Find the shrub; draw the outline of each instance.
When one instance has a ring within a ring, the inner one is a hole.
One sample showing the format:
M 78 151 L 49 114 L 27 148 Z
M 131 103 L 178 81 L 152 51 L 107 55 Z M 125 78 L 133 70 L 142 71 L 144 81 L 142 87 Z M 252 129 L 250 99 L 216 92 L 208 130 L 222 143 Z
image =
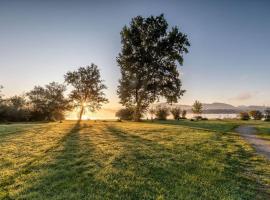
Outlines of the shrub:
M 118 110 L 115 115 L 117 117 L 121 120 L 132 120 L 134 112 L 133 109 L 129 108 L 124 108 L 119 110 Z
M 250 118 L 249 114 L 246 112 L 240 112 L 239 115 L 240 119 L 243 120 L 249 120 Z
M 249 112 L 250 117 L 254 119 L 255 120 L 261 120 L 263 117 L 263 115 L 261 111 L 257 110 L 254 110 Z
M 169 114 L 169 109 L 165 106 L 159 106 L 154 110 L 156 110 L 155 114 L 158 120 L 166 120 L 170 113 Z
M 173 109 L 172 107 L 170 111 L 173 116 L 173 117 L 175 120 L 179 120 L 180 118 L 181 112 L 181 108 L 179 107 L 173 107 Z
M 185 119 L 186 119 L 186 116 L 187 112 L 188 111 L 184 110 L 182 112 L 182 117 L 180 118 Z
M 268 108 L 265 110 L 265 114 L 264 117 L 265 121 L 270 121 L 270 108 Z

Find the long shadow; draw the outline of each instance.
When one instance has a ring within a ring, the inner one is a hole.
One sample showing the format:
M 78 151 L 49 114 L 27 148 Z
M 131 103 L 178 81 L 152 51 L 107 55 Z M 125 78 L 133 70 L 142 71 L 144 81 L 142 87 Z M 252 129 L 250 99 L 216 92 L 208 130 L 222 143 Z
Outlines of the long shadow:
M 81 141 L 87 144 L 87 148 L 82 149 L 80 138 L 80 131 L 84 128 L 79 120 L 70 131 L 64 136 L 60 142 L 59 150 L 56 151 L 56 155 L 51 155 L 54 157 L 54 161 L 52 163 L 46 164 L 39 170 L 43 175 L 39 176 L 30 186 L 20 194 L 20 198 L 28 199 L 29 197 L 33 198 L 32 195 L 34 195 L 34 198 L 41 199 L 84 199 L 94 191 L 95 185 L 99 185 L 95 179 L 94 175 L 95 175 L 97 169 L 99 168 L 100 164 L 98 160 L 94 159 L 92 155 L 95 150 L 95 146 L 90 144 L 92 143 L 85 137 L 86 141 Z
M 138 198 L 142 195 L 148 192 L 150 196 L 155 196 L 162 191 L 164 192 L 164 197 L 170 199 L 178 199 L 176 191 L 180 188 L 184 189 L 189 188 L 190 193 L 185 197 L 195 198 L 199 196 L 208 200 L 209 196 L 204 196 L 206 190 L 212 195 L 211 199 L 218 199 L 220 196 L 219 189 L 233 198 L 254 199 L 258 199 L 262 196 L 268 198 L 268 194 L 264 191 L 258 190 L 260 186 L 257 181 L 246 176 L 248 164 L 253 154 L 240 147 L 237 152 L 233 152 L 238 156 L 226 155 L 223 160 L 221 150 L 217 151 L 213 149 L 208 152 L 202 150 L 208 141 L 203 141 L 191 147 L 187 144 L 185 148 L 168 149 L 162 145 L 150 140 L 145 139 L 137 135 L 130 134 L 130 133 L 114 126 L 107 125 L 108 131 L 122 142 L 125 147 L 122 154 L 113 161 L 113 167 L 123 170 L 129 171 L 133 169 L 136 179 L 145 179 L 143 191 L 138 191 L 138 185 L 132 187 L 131 194 L 135 194 L 134 199 Z M 209 166 L 202 166 L 213 155 L 221 164 L 225 164 L 225 169 L 221 172 L 217 169 L 206 168 Z M 211 172 L 216 173 L 222 173 L 223 175 L 212 180 L 207 180 L 205 173 L 211 174 Z M 222 140 L 222 135 L 215 136 L 214 140 L 218 142 Z M 185 154 L 185 150 L 194 152 L 194 158 L 189 154 Z M 198 183 L 191 178 L 189 181 L 188 177 L 196 177 L 195 179 L 202 182 Z M 259 192 L 264 192 L 264 194 L 256 195 Z M 210 183 L 204 185 L 204 181 Z M 224 183 L 226 181 L 226 187 Z
M 59 146 L 59 143 L 57 143 L 57 144 L 49 148 L 45 151 L 43 152 L 44 154 L 36 156 L 33 157 L 25 162 L 25 164 L 21 165 L 19 169 L 17 169 L 15 173 L 11 175 L 5 177 L 1 179 L 0 183 L 0 187 L 5 193 L 4 195 L 5 199 L 10 199 L 8 191 L 6 188 L 15 183 L 17 178 L 21 176 L 23 174 L 27 174 L 31 172 L 34 168 L 33 163 L 37 162 L 42 159 L 45 154 L 51 151 L 52 151 Z M 45 128 L 43 127 L 36 127 L 30 131 L 33 131 L 37 133 L 41 132 L 45 133 L 53 129 L 53 126 L 50 126 Z M 12 135 L 12 137 L 17 135 L 17 133 L 23 133 L 30 129 L 26 129 L 18 132 L 16 132 L 16 135 Z M 2 140 L 1 142 L 0 140 L 0 144 L 5 141 L 6 140 Z

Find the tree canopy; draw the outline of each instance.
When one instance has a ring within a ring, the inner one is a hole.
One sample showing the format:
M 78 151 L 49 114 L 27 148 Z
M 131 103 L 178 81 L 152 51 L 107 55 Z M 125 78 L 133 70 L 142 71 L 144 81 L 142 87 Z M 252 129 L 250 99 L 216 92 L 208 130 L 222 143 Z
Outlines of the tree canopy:
M 130 25 L 123 28 L 121 32 L 121 38 L 122 48 L 117 60 L 121 73 L 120 83 L 117 91 L 121 104 L 127 107 L 134 107 L 134 120 L 138 121 L 144 112 L 146 111 L 150 104 L 163 97 L 170 103 L 177 102 L 184 92 L 181 87 L 182 86 L 177 67 L 177 63 L 181 65 L 183 64 L 183 55 L 188 52 L 188 48 L 190 44 L 186 35 L 179 31 L 178 27 L 172 27 L 169 31 L 168 24 L 163 15 L 161 15 L 156 17 L 152 16 L 145 18 L 138 16 L 132 19 Z
M 100 109 L 103 103 L 107 103 L 108 101 L 103 90 L 107 88 L 103 83 L 103 81 L 100 76 L 100 72 L 96 64 L 91 63 L 93 64 L 89 65 L 91 66 L 81 67 L 77 70 L 69 72 L 68 71 L 64 77 L 65 78 L 65 82 L 73 87 L 73 89 L 70 94 L 69 96 L 70 98 L 73 102 L 73 106 L 76 107 L 80 107 L 79 120 L 81 120 L 84 113 L 86 109 L 87 109 L 92 112 L 93 112 Z
M 65 85 L 54 82 L 44 86 L 46 87 L 39 86 L 35 86 L 33 90 L 26 94 L 29 98 L 31 107 L 32 107 L 32 112 L 34 112 L 33 117 L 40 120 L 60 120 L 64 119 L 64 113 L 65 111 L 70 109 L 70 106 L 69 101 L 64 95 L 65 90 L 66 92 L 66 87 Z
M 196 100 L 193 105 L 192 107 L 192 111 L 194 114 L 198 114 L 198 115 L 202 113 L 203 106 L 202 103 Z

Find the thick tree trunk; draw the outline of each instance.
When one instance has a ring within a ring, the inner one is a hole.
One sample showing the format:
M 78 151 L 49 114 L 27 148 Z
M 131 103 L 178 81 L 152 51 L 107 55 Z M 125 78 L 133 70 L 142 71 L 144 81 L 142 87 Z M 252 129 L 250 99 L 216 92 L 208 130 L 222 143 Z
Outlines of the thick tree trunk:
M 82 106 L 81 109 L 79 117 L 79 121 L 83 120 L 82 119 L 82 118 L 84 111 L 84 106 Z

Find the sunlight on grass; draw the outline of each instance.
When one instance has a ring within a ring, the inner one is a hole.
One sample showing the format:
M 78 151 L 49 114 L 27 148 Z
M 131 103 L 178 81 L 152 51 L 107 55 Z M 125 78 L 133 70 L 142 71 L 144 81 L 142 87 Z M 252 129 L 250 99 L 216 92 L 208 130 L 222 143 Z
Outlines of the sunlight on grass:
M 118 122 L 84 121 L 80 123 L 69 121 L 62 123 L 34 124 L 27 128 L 23 125 L 0 126 L 0 198 L 15 199 L 265 199 L 269 197 L 270 174 L 269 163 L 264 158 L 255 155 L 253 149 L 236 134 L 224 134 L 206 130 L 192 129 L 186 126 L 128 122 Z

